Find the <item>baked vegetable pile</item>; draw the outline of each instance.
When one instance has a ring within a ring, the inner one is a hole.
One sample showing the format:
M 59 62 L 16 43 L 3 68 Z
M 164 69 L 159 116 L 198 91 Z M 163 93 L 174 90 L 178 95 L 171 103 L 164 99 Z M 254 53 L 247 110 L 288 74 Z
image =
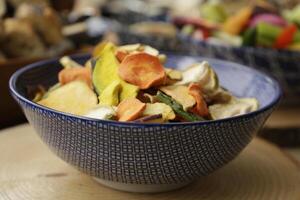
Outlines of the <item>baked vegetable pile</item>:
M 41 105 L 60 111 L 68 113 L 97 119 L 114 120 L 125 122 L 154 123 L 179 122 L 189 122 L 220 119 L 230 117 L 247 113 L 258 109 L 258 101 L 253 98 L 238 98 L 234 96 L 220 86 L 217 75 L 208 62 L 195 63 L 183 71 L 163 67 L 167 57 L 155 49 L 149 46 L 140 44 L 133 44 L 121 46 L 116 46 L 112 43 L 102 42 L 95 47 L 92 58 L 83 66 L 68 57 L 63 57 L 60 61 L 63 67 L 58 76 L 59 82 L 47 90 L 42 89 L 37 92 L 35 96 L 34 101 Z

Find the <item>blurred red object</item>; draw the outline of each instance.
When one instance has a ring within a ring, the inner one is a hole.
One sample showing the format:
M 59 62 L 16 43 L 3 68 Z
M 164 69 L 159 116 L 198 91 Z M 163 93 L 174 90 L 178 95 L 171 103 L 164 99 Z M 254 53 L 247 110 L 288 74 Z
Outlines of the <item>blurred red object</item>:
M 298 29 L 296 25 L 292 24 L 292 25 L 286 27 L 278 37 L 275 42 L 274 47 L 280 49 L 286 48 L 288 46 L 292 43 L 294 36 L 296 33 Z

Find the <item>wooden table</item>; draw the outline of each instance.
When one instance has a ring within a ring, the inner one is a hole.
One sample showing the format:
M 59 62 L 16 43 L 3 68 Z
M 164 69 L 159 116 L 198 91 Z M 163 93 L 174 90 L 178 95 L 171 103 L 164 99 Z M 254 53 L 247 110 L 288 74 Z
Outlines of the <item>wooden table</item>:
M 260 131 L 259 135 L 268 140 L 281 146 L 282 147 L 299 147 L 300 149 L 300 108 L 299 106 L 289 107 L 286 106 L 282 106 L 274 112 L 271 116 L 266 123 L 265 128 Z
M 275 110 L 267 121 L 265 126 L 271 128 L 285 128 L 296 127 L 300 129 L 300 106 L 295 107 L 295 106 L 290 107 L 286 107 L 282 106 Z
M 177 200 L 228 199 L 232 200 L 239 199 L 247 199 L 251 200 L 256 199 L 278 199 L 300 200 L 300 166 L 298 160 L 282 151 L 276 147 L 260 139 L 254 139 L 252 143 L 241 153 L 239 157 L 225 167 L 206 177 L 202 178 L 190 185 L 180 190 L 172 192 L 166 193 L 147 195 L 149 194 L 134 194 L 115 191 L 100 185 L 87 176 L 76 170 L 52 154 L 29 125 L 25 124 L 0 132 L 0 200 L 28 200 L 94 200 L 105 199 L 120 200 L 124 199 L 137 200 L 160 200 L 173 199 Z M 299 150 L 294 153 L 300 157 Z

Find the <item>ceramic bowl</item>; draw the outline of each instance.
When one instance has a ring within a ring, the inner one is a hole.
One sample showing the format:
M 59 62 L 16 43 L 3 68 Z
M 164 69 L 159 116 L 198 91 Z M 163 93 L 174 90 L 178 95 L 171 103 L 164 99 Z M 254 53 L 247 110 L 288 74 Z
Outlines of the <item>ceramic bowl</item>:
M 115 121 L 95 120 L 88 118 L 73 115 L 53 110 L 39 105 L 28 99 L 26 92 L 26 86 L 42 84 L 40 85 L 49 86 L 57 83 L 57 75 L 61 67 L 57 59 L 39 62 L 25 67 L 14 74 L 10 80 L 10 86 L 11 94 L 22 108 L 28 120 L 42 139 L 57 156 L 81 171 L 93 177 L 102 184 L 116 189 L 133 192 L 159 192 L 171 190 L 182 187 L 197 179 L 210 174 L 236 157 L 251 140 L 272 112 L 280 100 L 281 92 L 278 83 L 271 78 L 260 72 L 241 65 L 219 60 L 195 57 L 170 55 L 166 66 L 178 68 L 203 60 L 208 60 L 219 76 L 221 85 L 228 89 L 236 95 L 242 97 L 256 97 L 260 103 L 260 109 L 254 112 L 240 116 L 220 120 L 185 123 L 151 124 L 123 123 Z M 83 63 L 88 59 L 87 55 L 73 57 L 76 61 Z

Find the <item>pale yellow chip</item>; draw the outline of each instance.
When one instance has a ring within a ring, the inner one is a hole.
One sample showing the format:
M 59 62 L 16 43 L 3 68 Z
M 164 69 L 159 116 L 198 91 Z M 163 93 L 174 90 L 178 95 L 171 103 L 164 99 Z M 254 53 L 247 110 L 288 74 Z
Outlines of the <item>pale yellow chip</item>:
M 182 105 L 184 110 L 187 111 L 188 109 L 193 107 L 196 103 L 195 99 L 190 95 L 189 94 L 188 88 L 187 86 L 179 85 L 170 85 L 172 86 L 168 86 L 160 87 L 160 90 L 170 96 L 177 102 Z
M 124 51 L 129 53 L 134 51 L 138 51 L 139 49 L 142 45 L 138 43 L 136 44 L 131 44 L 120 46 L 116 49 L 119 51 Z
M 171 107 L 163 103 L 156 103 L 152 104 L 148 103 L 147 105 L 146 103 L 146 109 L 144 111 L 143 115 L 145 116 L 149 116 L 153 115 L 162 114 L 162 117 L 164 121 L 172 120 L 175 119 L 176 116 L 174 112 Z
M 214 120 L 227 118 L 236 116 L 244 114 L 255 111 L 256 110 L 259 108 L 259 102 L 254 98 L 233 98 L 227 103 L 219 104 L 215 104 L 211 106 L 209 106 L 209 111 L 211 115 Z
M 166 73 L 168 77 L 172 80 L 176 80 L 178 81 L 182 80 L 183 76 L 182 77 L 182 72 L 174 69 L 166 68 L 165 69 Z
M 48 96 L 44 99 L 38 102 L 38 104 L 54 109 L 60 111 L 72 114 L 79 115 L 83 115 L 96 106 L 98 102 L 96 94 L 92 91 L 86 83 L 79 81 L 75 81 L 67 84 L 59 88 L 48 94 Z

